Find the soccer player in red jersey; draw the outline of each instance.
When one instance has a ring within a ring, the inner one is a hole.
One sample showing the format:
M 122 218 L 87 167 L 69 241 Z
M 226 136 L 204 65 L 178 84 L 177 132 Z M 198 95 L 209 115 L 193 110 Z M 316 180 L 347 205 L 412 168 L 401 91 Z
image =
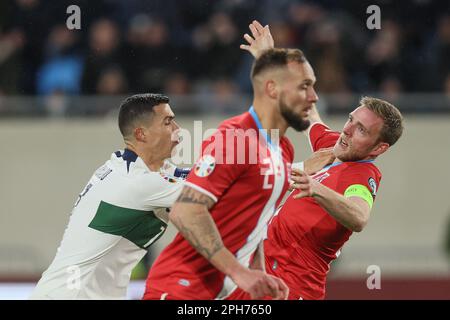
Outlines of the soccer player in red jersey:
M 381 173 L 374 163 L 375 159 L 389 149 L 401 136 L 403 129 L 402 117 L 397 108 L 385 101 L 374 98 L 366 97 L 361 99 L 360 104 L 350 115 L 341 133 L 332 130 L 324 124 L 314 106 L 310 116 L 311 124 L 307 131 L 312 150 L 316 151 L 325 148 L 332 147 L 337 160 L 310 177 L 302 171 L 296 171 L 300 179 L 293 186 L 294 190 L 269 224 L 267 239 L 264 242 L 265 263 L 267 273 L 282 278 L 290 289 L 289 299 L 324 299 L 326 276 L 329 270 L 331 262 L 338 257 L 340 250 L 352 233 L 362 231 L 368 220 L 381 178 Z M 249 295 L 238 288 L 230 295 L 228 299 L 248 299 Z M 263 38 L 271 37 L 258 23 L 257 27 L 262 31 L 258 35 Z M 258 46 L 249 41 L 253 49 Z M 250 40 L 258 42 L 258 38 Z
M 288 295 L 288 289 L 284 282 L 277 277 L 265 274 L 262 242 L 267 232 L 267 224 L 288 188 L 290 179 L 290 165 L 293 161 L 294 151 L 290 142 L 284 135 L 289 126 L 300 132 L 309 127 L 308 115 L 318 98 L 312 85 L 316 80 L 311 67 L 299 49 L 271 49 L 259 56 L 253 64 L 251 76 L 254 92 L 253 106 L 246 112 L 223 122 L 212 137 L 203 141 L 202 154 L 187 178 L 185 186 L 168 216 L 179 231 L 174 240 L 162 251 L 149 272 L 144 299 L 224 299 L 238 286 L 252 298 L 268 296 L 277 299 L 285 299 Z M 271 139 L 277 134 L 280 139 Z

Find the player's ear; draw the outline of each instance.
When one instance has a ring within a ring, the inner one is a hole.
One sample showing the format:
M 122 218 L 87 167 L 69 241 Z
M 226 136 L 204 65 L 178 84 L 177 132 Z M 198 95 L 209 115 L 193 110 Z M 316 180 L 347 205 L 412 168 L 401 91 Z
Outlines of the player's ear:
M 276 82 L 272 79 L 268 80 L 267 80 L 265 84 L 265 89 L 266 93 L 269 97 L 273 99 L 277 99 L 278 97 L 278 90 Z
M 384 142 L 381 142 L 377 144 L 371 153 L 375 156 L 378 156 L 382 154 L 388 150 L 390 146 L 388 143 Z
M 135 141 L 145 142 L 147 137 L 146 136 L 145 129 L 141 127 L 138 127 L 134 129 L 133 134 L 134 132 L 134 138 L 137 140 Z

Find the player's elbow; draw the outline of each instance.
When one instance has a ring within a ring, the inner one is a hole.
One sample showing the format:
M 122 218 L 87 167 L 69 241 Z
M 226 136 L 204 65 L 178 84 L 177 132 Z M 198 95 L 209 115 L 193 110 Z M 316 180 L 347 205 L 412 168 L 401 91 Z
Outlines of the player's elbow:
M 360 224 L 356 224 L 352 227 L 352 231 L 355 232 L 359 233 L 360 232 L 364 229 L 364 226 Z
M 367 224 L 367 219 L 360 217 L 362 218 L 355 219 L 354 223 L 353 223 L 351 228 L 353 232 L 360 232 L 364 229 Z
M 176 221 L 178 221 L 180 216 L 180 210 L 174 206 L 170 211 L 168 215 L 168 217 L 169 221 L 175 224 L 176 224 Z

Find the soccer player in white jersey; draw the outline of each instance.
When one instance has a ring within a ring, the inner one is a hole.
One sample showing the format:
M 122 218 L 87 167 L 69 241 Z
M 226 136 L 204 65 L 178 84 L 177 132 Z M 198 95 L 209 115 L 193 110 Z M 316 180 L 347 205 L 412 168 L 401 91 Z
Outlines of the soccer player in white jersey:
M 121 151 L 114 152 L 106 163 L 96 170 L 76 201 L 67 227 L 55 258 L 38 283 L 31 297 L 33 299 L 122 299 L 126 297 L 126 292 L 132 270 L 147 252 L 148 247 L 162 235 L 167 226 L 168 216 L 166 209 L 172 205 L 178 196 L 181 184 L 176 179 L 188 174 L 167 164 L 166 159 L 170 158 L 172 150 L 178 142 L 178 125 L 174 119 L 174 115 L 168 103 L 168 97 L 157 94 L 142 94 L 129 97 L 120 105 L 119 126 L 126 148 Z M 164 168 L 171 167 L 172 176 Z

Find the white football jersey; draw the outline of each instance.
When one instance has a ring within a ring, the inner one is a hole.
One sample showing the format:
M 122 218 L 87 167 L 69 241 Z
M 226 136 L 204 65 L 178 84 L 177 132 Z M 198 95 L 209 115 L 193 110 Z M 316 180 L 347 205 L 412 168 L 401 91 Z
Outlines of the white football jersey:
M 30 299 L 125 299 L 132 270 L 147 252 L 147 248 L 163 234 L 167 226 L 167 222 L 161 219 L 160 210 L 169 210 L 178 196 L 182 186 L 182 180 L 168 174 L 166 170 L 174 170 L 166 164 L 160 172 L 150 171 L 143 161 L 132 151 L 126 149 L 112 154 L 111 159 L 97 169 L 76 201 L 67 227 L 55 257 L 49 268 L 45 270 Z

